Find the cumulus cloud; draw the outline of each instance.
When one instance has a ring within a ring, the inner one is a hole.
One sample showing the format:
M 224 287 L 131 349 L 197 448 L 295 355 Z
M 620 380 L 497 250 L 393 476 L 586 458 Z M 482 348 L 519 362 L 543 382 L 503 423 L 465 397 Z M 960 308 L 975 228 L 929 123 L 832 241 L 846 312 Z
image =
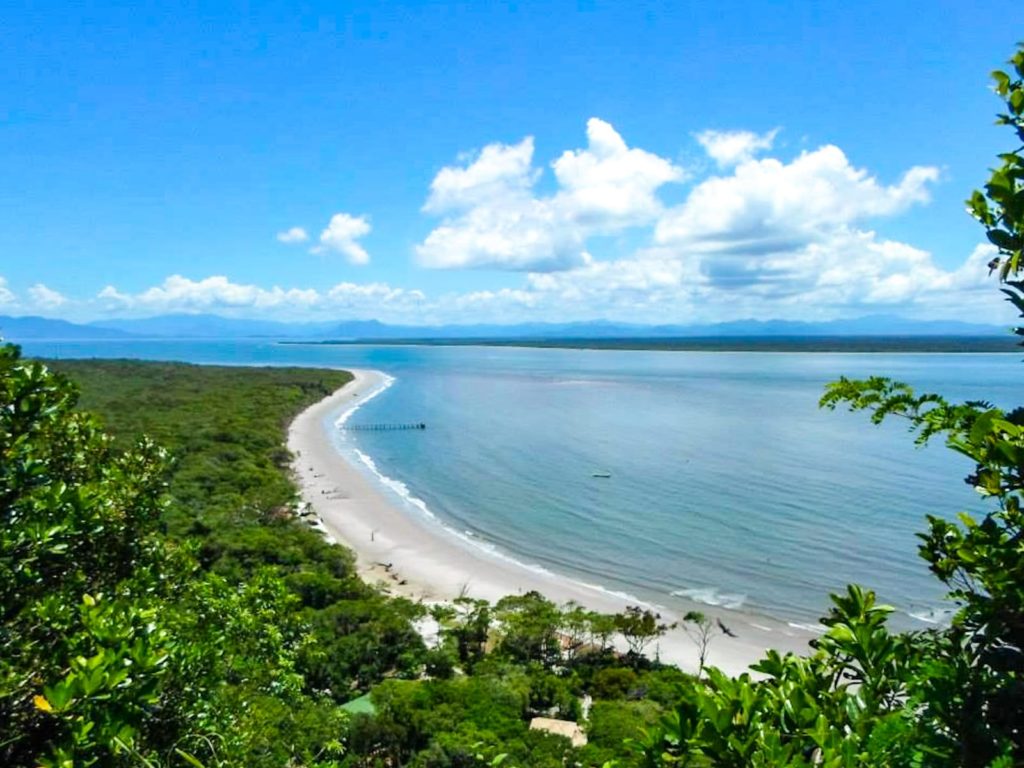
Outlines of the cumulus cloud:
M 560 319 L 590 319 L 598 317 L 649 323 L 679 323 L 758 318 L 822 319 L 892 313 L 918 317 L 953 318 L 996 324 L 1009 321 L 1013 313 L 998 301 L 995 282 L 987 276 L 987 262 L 993 254 L 990 245 L 979 245 L 957 269 L 947 270 L 937 266 L 931 254 L 909 245 L 877 237 L 873 232 L 848 232 L 845 238 L 811 246 L 798 266 L 791 259 L 780 266 L 761 268 L 755 277 L 744 273 L 742 264 L 734 265 L 730 283 L 722 266 L 711 275 L 704 260 L 682 257 L 673 249 L 655 246 L 616 260 L 590 260 L 568 271 L 527 274 L 523 289 L 475 295 L 474 313 L 507 315 L 524 306 L 532 316 Z
M 681 181 L 684 177 L 683 170 L 664 159 L 646 151 L 629 147 L 611 125 L 594 117 L 587 124 L 588 150 L 565 151 L 552 165 L 560 190 L 553 200 L 554 205 L 562 210 L 568 219 L 593 231 L 614 232 L 624 227 L 649 222 L 661 212 L 662 206 L 656 195 L 657 189 L 668 183 Z
M 910 168 L 895 184 L 884 185 L 865 170 L 852 165 L 840 148 L 828 145 L 800 155 L 788 163 L 774 158 L 744 161 L 728 175 L 713 176 L 697 184 L 683 203 L 666 211 L 654 228 L 654 244 L 674 256 L 696 263 L 704 281 L 718 289 L 779 297 L 803 295 L 805 300 L 848 302 L 855 285 L 865 302 L 897 298 L 920 286 L 932 264 L 931 257 L 907 244 L 888 241 L 863 228 L 864 221 L 900 214 L 912 206 L 929 202 L 930 186 L 939 179 L 938 168 L 921 166 Z M 812 297 L 809 293 L 832 282 L 837 288 Z
M 709 274 L 703 260 L 686 258 L 670 247 L 650 246 L 618 259 L 600 260 L 585 253 L 579 265 L 567 271 L 526 273 L 518 285 L 436 295 L 379 282 L 342 282 L 326 289 L 266 287 L 235 283 L 222 275 L 195 280 L 176 275 L 137 293 L 122 292 L 111 285 L 101 291 L 96 303 L 119 314 L 148 315 L 170 312 L 212 312 L 234 316 L 276 317 L 280 319 L 357 318 L 407 324 L 585 320 L 598 318 L 645 323 L 691 323 L 747 318 L 824 319 L 888 313 L 999 324 L 1012 321 L 1013 311 L 999 297 L 995 280 L 988 277 L 987 263 L 995 252 L 989 244 L 978 245 L 956 269 L 942 269 L 926 251 L 867 232 L 847 231 L 843 237 L 809 246 L 799 269 L 790 260 L 775 278 L 746 279 L 743 290 L 722 284 L 721 275 Z
M 415 249 L 421 265 L 437 268 L 464 268 L 483 267 L 512 270 L 557 270 L 580 264 L 588 237 L 616 233 L 628 227 L 650 223 L 663 209 L 655 193 L 661 185 L 683 180 L 684 171 L 666 159 L 641 149 L 630 148 L 610 124 L 594 117 L 587 122 L 588 148 L 566 151 L 550 165 L 559 188 L 550 196 L 537 195 L 535 187 L 544 172 L 533 164 L 534 144 L 531 136 L 514 145 L 491 144 L 460 166 L 444 167 L 434 178 L 423 211 L 445 218 Z
M 267 289 L 252 285 L 232 283 L 226 276 L 213 276 L 197 281 L 178 275 L 172 275 L 159 284 L 136 294 L 122 293 L 112 286 L 107 286 L 97 296 L 111 305 L 157 312 L 170 311 L 182 311 L 186 312 L 236 308 L 257 309 L 270 309 L 285 306 L 309 306 L 316 302 L 317 292 L 311 289 L 283 289 L 277 286 Z
M 351 264 L 358 265 L 364 265 L 369 263 L 370 259 L 369 255 L 365 249 L 357 240 L 369 234 L 372 229 L 367 216 L 354 216 L 342 212 L 332 216 L 326 229 L 322 231 L 319 240 L 320 244 L 315 250 L 319 252 L 330 250 L 344 255 Z
M 304 228 L 296 226 L 277 233 L 276 238 L 280 243 L 289 244 L 303 243 L 309 240 L 309 236 L 307 232 Z
M 711 177 L 697 185 L 683 204 L 667 211 L 657 224 L 654 240 L 659 243 L 683 243 L 702 251 L 729 251 L 755 253 L 771 249 L 808 243 L 839 227 L 851 225 L 863 219 L 898 214 L 915 204 L 929 201 L 929 185 L 939 178 L 938 168 L 918 166 L 908 170 L 896 185 L 884 186 L 865 170 L 854 167 L 838 147 L 828 145 L 811 152 L 804 152 L 788 164 L 774 158 L 749 161 L 738 166 L 731 175 Z
M 529 198 L 532 193 L 532 188 L 541 173 L 532 164 L 534 145 L 532 136 L 515 145 L 492 144 L 484 148 L 475 159 L 470 159 L 465 167 L 446 167 L 441 169 L 432 181 L 429 196 L 423 207 L 424 212 L 440 214 L 477 207 L 483 201 L 494 201 Z
M 393 316 L 399 311 L 409 311 L 424 300 L 423 292 L 393 287 L 381 282 L 362 284 L 343 282 L 323 291 L 312 288 L 282 288 L 278 286 L 266 288 L 251 284 L 235 283 L 225 276 L 212 276 L 197 280 L 173 274 L 159 285 L 134 293 L 123 292 L 112 286 L 105 287 L 96 297 L 105 309 L 136 314 L 156 314 L 168 312 L 222 312 L 232 315 L 250 315 L 256 312 L 272 312 L 276 315 L 292 317 L 306 317 L 344 311 L 363 317 Z
M 53 309 L 62 306 L 68 301 L 61 293 L 52 289 L 41 283 L 37 283 L 28 289 L 29 295 L 34 305 L 44 309 Z
M 743 318 L 822 319 L 889 313 L 1001 323 L 1013 316 L 986 272 L 994 248 L 981 244 L 953 268 L 911 242 L 901 242 L 881 232 L 881 221 L 927 203 L 940 172 L 932 166 L 914 166 L 893 180 L 883 180 L 853 163 L 839 147 L 827 145 L 787 158 L 771 156 L 772 134 L 706 133 L 698 137 L 718 164 L 709 175 L 690 182 L 683 169 L 662 157 L 629 145 L 610 124 L 594 118 L 587 123 L 587 147 L 558 153 L 548 166 L 537 165 L 531 137 L 514 144 L 492 144 L 436 173 L 422 210 L 442 220 L 415 249 L 420 263 L 433 267 L 485 267 L 522 272 L 472 290 L 434 295 L 381 282 L 343 282 L 332 287 L 288 288 L 238 284 L 221 275 L 195 280 L 176 275 L 153 287 L 130 294 L 108 285 L 94 303 L 123 313 L 146 314 L 175 311 L 304 318 L 345 316 L 418 324 L 443 322 L 608 319 L 660 323 L 703 322 Z M 371 231 L 368 219 L 339 212 L 320 236 L 317 249 L 341 252 L 356 264 L 369 259 L 358 241 Z M 691 183 L 680 203 L 669 205 L 658 196 L 667 184 Z M 603 255 L 591 240 L 617 234 L 618 255 Z M 539 191 L 547 172 L 551 189 Z M 6 286 L 0 279 L 0 304 Z
M 750 160 L 758 153 L 772 148 L 778 129 L 776 129 L 760 135 L 750 131 L 724 131 L 708 130 L 695 134 L 696 139 L 715 162 L 721 167 L 731 167 Z
M 551 195 L 539 195 L 536 189 L 543 171 L 535 165 L 532 137 L 511 145 L 493 144 L 436 174 L 423 210 L 444 219 L 416 249 L 420 262 L 431 267 L 489 267 L 527 272 L 523 286 L 448 297 L 451 307 L 477 311 L 488 305 L 508 312 L 583 311 L 592 317 L 610 313 L 620 317 L 708 316 L 742 312 L 762 316 L 920 305 L 924 297 L 968 291 L 964 272 L 939 269 L 931 255 L 911 245 L 880 237 L 867 223 L 927 203 L 940 171 L 932 166 L 913 166 L 893 183 L 883 183 L 865 169 L 855 166 L 841 149 L 829 144 L 787 160 L 756 156 L 771 149 L 777 132 L 705 131 L 695 136 L 718 166 L 717 172 L 695 183 L 682 203 L 667 208 L 657 195 L 664 185 L 687 180 L 681 167 L 643 149 L 630 147 L 611 125 L 595 118 L 587 123 L 587 148 L 563 152 L 550 165 L 557 186 Z M 599 260 L 587 254 L 590 237 L 619 233 L 632 226 L 645 229 L 650 241 L 634 252 Z
M 393 287 L 385 283 L 377 282 L 365 284 L 342 282 L 330 288 L 322 298 L 322 303 L 333 309 L 348 308 L 398 307 L 407 308 L 415 307 L 426 300 L 424 293 L 417 289 L 405 289 Z

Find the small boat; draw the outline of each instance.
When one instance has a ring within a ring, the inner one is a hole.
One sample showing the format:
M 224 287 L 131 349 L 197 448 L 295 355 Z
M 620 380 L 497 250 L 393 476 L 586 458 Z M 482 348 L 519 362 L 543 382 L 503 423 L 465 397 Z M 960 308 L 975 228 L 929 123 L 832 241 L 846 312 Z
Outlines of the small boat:
M 597 478 L 611 478 L 611 473 L 604 471 L 592 472 L 592 477 Z

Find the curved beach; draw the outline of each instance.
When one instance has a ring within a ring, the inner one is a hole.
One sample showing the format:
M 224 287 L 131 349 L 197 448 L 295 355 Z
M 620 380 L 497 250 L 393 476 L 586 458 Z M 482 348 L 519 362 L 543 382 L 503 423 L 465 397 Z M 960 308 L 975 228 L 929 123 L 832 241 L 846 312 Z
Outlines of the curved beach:
M 404 508 L 400 499 L 341 455 L 331 438 L 338 416 L 357 407 L 385 385 L 386 377 L 378 371 L 353 370 L 354 381 L 300 414 L 289 427 L 288 446 L 295 457 L 293 468 L 305 501 L 311 504 L 329 532 L 355 552 L 360 572 L 364 579 L 416 600 L 441 601 L 464 595 L 495 601 L 503 596 L 535 590 L 560 603 L 574 601 L 601 612 L 619 612 L 627 605 L 644 602 L 519 563 L 511 558 L 473 545 L 437 521 Z M 739 674 L 769 649 L 804 651 L 814 635 L 773 619 L 694 603 L 692 608 L 725 623 L 737 637 L 716 636 L 710 645 L 709 662 L 732 674 Z M 656 650 L 661 659 L 691 671 L 697 668 L 696 646 L 680 628 L 662 638 Z M 654 605 L 669 623 L 680 618 L 679 613 Z

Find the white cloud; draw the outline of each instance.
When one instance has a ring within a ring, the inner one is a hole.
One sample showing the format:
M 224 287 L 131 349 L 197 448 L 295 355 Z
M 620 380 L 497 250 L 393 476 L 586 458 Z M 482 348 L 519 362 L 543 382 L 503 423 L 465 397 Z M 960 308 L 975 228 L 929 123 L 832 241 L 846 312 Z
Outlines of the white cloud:
M 315 250 L 319 252 L 328 249 L 344 255 L 351 264 L 358 265 L 368 264 L 370 259 L 369 254 L 357 240 L 369 234 L 372 228 L 366 216 L 353 216 L 347 213 L 338 213 L 332 216 L 326 229 L 322 231 L 319 239 L 320 245 Z
M 752 278 L 737 267 L 734 284 L 724 280 L 721 273 L 709 274 L 705 261 L 688 257 L 669 247 L 653 246 L 616 260 L 598 260 L 586 254 L 576 268 L 555 272 L 528 272 L 518 285 L 430 296 L 421 290 L 396 287 L 383 282 L 343 282 L 325 289 L 269 287 L 235 283 L 220 275 L 194 281 L 178 275 L 134 294 L 107 286 L 93 303 L 117 314 L 139 316 L 175 312 L 211 312 L 231 316 L 301 320 L 360 318 L 396 323 L 501 322 L 586 320 L 598 318 L 655 324 L 708 322 L 746 318 L 825 319 L 885 313 L 999 324 L 1011 322 L 1014 312 L 1000 298 L 995 279 L 988 277 L 987 263 L 995 251 L 990 245 L 979 245 L 956 270 L 941 269 L 928 252 L 867 232 L 846 231 L 827 243 L 815 243 L 781 263 L 761 270 Z
M 62 294 L 52 289 L 41 283 L 37 283 L 28 289 L 29 295 L 35 305 L 44 309 L 53 309 L 65 304 L 67 300 Z
M 435 175 L 423 210 L 443 219 L 416 249 L 420 262 L 431 267 L 485 267 L 523 271 L 521 278 L 506 276 L 496 285 L 478 282 L 472 290 L 434 295 L 381 282 L 344 282 L 332 287 L 288 288 L 237 284 L 222 275 L 193 280 L 177 275 L 139 293 L 126 293 L 108 285 L 93 304 L 130 314 L 211 311 L 239 316 L 267 315 L 293 319 L 356 317 L 406 323 L 595 319 L 658 323 L 704 322 L 745 318 L 824 319 L 886 313 L 1003 323 L 1013 316 L 986 272 L 993 247 L 981 244 L 956 268 L 944 268 L 930 253 L 878 231 L 877 221 L 926 203 L 940 174 L 935 167 L 917 166 L 888 183 L 852 163 L 838 147 L 827 145 L 789 159 L 753 155 L 769 149 L 771 134 L 715 146 L 722 163 L 712 175 L 695 181 L 683 201 L 668 208 L 658 195 L 664 185 L 684 181 L 684 171 L 666 159 L 627 144 L 610 124 L 594 119 L 587 124 L 587 148 L 560 153 L 550 165 L 552 188 L 546 195 L 538 192 L 545 169 L 535 166 L 532 138 L 511 145 L 493 144 Z M 358 241 L 371 231 L 368 219 L 339 212 L 320 236 L 319 249 L 332 248 L 356 262 L 369 260 Z M 596 258 L 590 239 L 627 232 L 614 243 L 638 242 L 614 257 Z M 0 303 L 14 299 L 0 279 Z
M 730 167 L 750 160 L 759 152 L 771 149 L 779 129 L 775 129 L 764 134 L 759 134 L 749 131 L 724 131 L 706 130 L 694 136 L 712 159 L 721 167 Z
M 295 226 L 283 231 L 277 233 L 276 238 L 279 242 L 287 244 L 303 243 L 309 240 L 309 235 L 304 228 Z
M 597 234 L 614 234 L 628 227 L 650 223 L 663 209 L 655 191 L 666 183 L 683 180 L 683 170 L 655 154 L 629 147 L 611 125 L 594 117 L 587 122 L 588 148 L 565 152 L 551 164 L 559 189 L 551 196 L 538 196 L 534 189 L 543 172 L 533 166 L 534 141 L 530 136 L 515 145 L 491 144 L 461 166 L 443 168 L 434 179 L 423 211 L 446 217 L 415 249 L 421 265 L 437 268 L 463 268 L 484 267 L 513 270 L 557 270 L 580 264 L 587 239 Z
M 107 303 L 108 306 L 123 305 L 129 305 L 131 301 L 131 296 L 120 292 L 112 285 L 107 285 L 98 293 L 96 298 Z
M 624 227 L 649 222 L 661 212 L 662 206 L 655 193 L 663 185 L 684 180 L 684 170 L 656 155 L 637 148 L 630 149 L 610 124 L 592 117 L 587 124 L 588 150 L 565 151 L 551 166 L 561 188 L 552 202 L 570 220 L 596 231 L 616 231 Z
M 332 308 L 371 306 L 379 304 L 384 305 L 412 307 L 425 301 L 425 296 L 422 291 L 414 289 L 410 290 L 393 287 L 385 283 L 378 282 L 366 284 L 359 284 L 348 282 L 343 282 L 334 286 L 327 291 L 324 297 L 325 303 Z
M 189 312 L 222 309 L 271 309 L 283 307 L 308 307 L 316 303 L 319 294 L 313 289 L 293 289 L 285 290 L 276 286 L 266 289 L 253 285 L 232 283 L 226 276 L 213 276 L 197 281 L 178 275 L 171 275 L 161 285 L 152 287 L 137 294 L 124 294 L 112 286 L 106 286 L 97 297 L 111 305 L 118 305 L 132 310 L 141 309 L 154 312 Z
M 825 319 L 887 313 L 998 324 L 1008 321 L 1013 314 L 998 299 L 997 286 L 985 267 L 992 254 L 990 246 L 980 245 L 957 270 L 944 270 L 936 265 L 931 254 L 902 243 L 878 238 L 874 233 L 850 232 L 826 244 L 816 244 L 781 264 L 762 267 L 752 276 L 738 266 L 730 276 L 722 269 L 711 274 L 703 260 L 684 257 L 671 248 L 654 247 L 611 261 L 592 260 L 569 271 L 527 274 L 523 289 L 475 293 L 471 311 L 480 318 L 491 316 L 560 320 L 604 318 L 647 323 L 706 322 L 747 318 Z
M 344 311 L 359 317 L 394 317 L 398 311 L 411 311 L 426 299 L 421 291 L 393 287 L 383 283 L 360 284 L 344 282 L 322 291 L 312 288 L 264 288 L 256 285 L 235 283 L 224 276 L 211 276 L 198 281 L 174 274 L 158 285 L 135 293 L 122 292 L 113 286 L 106 286 L 97 296 L 98 302 L 108 310 L 136 315 L 175 312 L 219 312 L 234 316 L 249 316 L 255 313 L 271 313 L 280 317 L 305 318 Z
M 16 303 L 16 296 L 8 287 L 8 283 L 5 277 L 0 276 L 0 306 L 7 305 L 11 305 Z
M 435 267 L 491 267 L 528 271 L 524 286 L 447 297 L 447 308 L 478 311 L 489 305 L 507 312 L 607 314 L 621 318 L 726 317 L 741 312 L 763 317 L 851 311 L 875 307 L 922 306 L 923 297 L 967 290 L 962 272 L 941 270 L 928 253 L 863 228 L 866 221 L 898 214 L 927 201 L 940 172 L 934 167 L 914 166 L 893 184 L 883 184 L 866 170 L 853 165 L 838 147 L 827 145 L 787 161 L 775 158 L 754 159 L 754 154 L 771 149 L 776 132 L 703 132 L 697 138 L 719 164 L 720 172 L 695 184 L 683 203 L 666 209 L 657 194 L 662 185 L 683 180 L 685 172 L 670 162 L 641 149 L 629 148 L 610 124 L 593 118 L 587 125 L 588 149 L 564 152 L 551 165 L 557 185 L 555 193 L 542 197 L 534 191 L 540 175 L 533 162 L 534 143 L 530 137 L 515 145 L 492 144 L 459 166 L 443 169 L 434 179 L 423 211 L 447 217 L 416 249 L 421 263 Z M 630 255 L 602 260 L 588 256 L 586 243 L 591 236 L 617 233 L 634 226 L 647 227 L 652 242 Z
M 917 203 L 929 201 L 928 185 L 937 181 L 940 172 L 935 167 L 912 167 L 895 186 L 883 186 L 865 170 L 853 167 L 839 147 L 829 145 L 811 152 L 804 152 L 788 164 L 773 158 L 749 161 L 738 166 L 732 175 L 712 177 L 697 185 L 683 204 L 667 212 L 657 224 L 655 242 L 683 244 L 700 251 L 729 251 L 749 254 L 796 247 L 821 239 L 837 229 L 868 218 L 897 214 Z
M 438 214 L 477 207 L 483 201 L 529 198 L 540 172 L 532 167 L 534 145 L 532 137 L 528 137 L 516 145 L 491 144 L 484 148 L 474 160 L 464 167 L 445 167 L 438 172 L 431 184 L 429 196 L 423 208 L 425 212 Z

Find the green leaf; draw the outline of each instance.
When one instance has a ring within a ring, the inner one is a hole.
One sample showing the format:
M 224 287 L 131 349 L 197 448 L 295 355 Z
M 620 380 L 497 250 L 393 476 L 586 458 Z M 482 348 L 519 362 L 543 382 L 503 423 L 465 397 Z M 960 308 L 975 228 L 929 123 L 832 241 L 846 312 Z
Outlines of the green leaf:
M 176 748 L 174 750 L 175 754 L 182 758 L 187 763 L 195 768 L 205 768 L 205 766 L 196 758 L 180 749 Z

